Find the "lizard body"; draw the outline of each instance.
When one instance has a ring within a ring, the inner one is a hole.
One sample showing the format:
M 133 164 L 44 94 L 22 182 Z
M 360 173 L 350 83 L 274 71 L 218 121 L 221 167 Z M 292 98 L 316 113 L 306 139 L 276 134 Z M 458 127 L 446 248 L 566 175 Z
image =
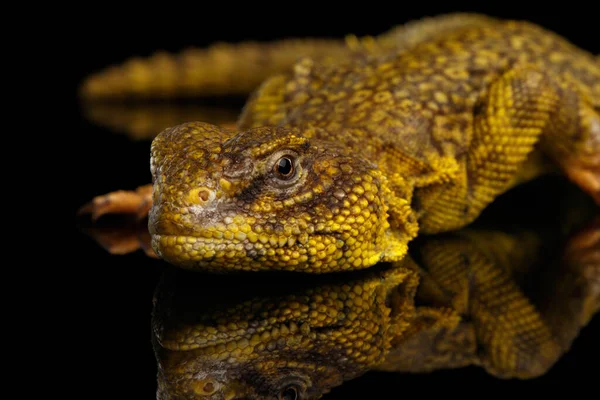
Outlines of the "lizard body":
M 530 23 L 450 16 L 393 31 L 334 60 L 314 57 L 298 61 L 291 72 L 281 72 L 267 79 L 249 99 L 234 132 L 204 123 L 187 123 L 163 131 L 153 142 L 151 167 L 155 184 L 149 225 L 155 251 L 167 261 L 185 268 L 258 270 L 277 269 L 318 273 L 366 268 L 380 261 L 401 261 L 407 253 L 408 243 L 418 235 L 458 229 L 472 222 L 493 199 L 516 184 L 536 176 L 546 169 L 540 160 L 548 157 L 600 204 L 600 66 L 596 58 L 554 34 Z

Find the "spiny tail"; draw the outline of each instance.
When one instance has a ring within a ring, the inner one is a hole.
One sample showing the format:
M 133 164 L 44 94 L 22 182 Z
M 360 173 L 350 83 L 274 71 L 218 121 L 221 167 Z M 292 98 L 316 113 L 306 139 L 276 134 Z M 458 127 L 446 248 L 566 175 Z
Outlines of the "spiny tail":
M 349 35 L 342 39 L 290 39 L 265 43 L 255 42 L 244 42 L 237 44 L 218 43 L 205 49 L 190 49 L 177 54 L 157 53 L 145 59 L 139 58 L 132 59 L 120 65 L 111 67 L 91 76 L 84 81 L 80 90 L 83 97 L 91 99 L 104 98 L 155 98 L 239 95 L 249 94 L 270 76 L 289 71 L 300 58 L 309 57 L 324 63 L 339 62 L 358 54 L 372 54 L 389 51 L 404 51 L 426 40 L 460 27 L 483 25 L 489 24 L 493 19 L 482 15 L 458 13 L 426 18 L 395 27 L 377 36 L 360 37 Z
M 318 39 L 290 39 L 270 43 L 246 42 L 235 44 L 217 43 L 205 49 L 190 49 L 177 54 L 157 53 L 145 59 L 140 58 L 130 59 L 121 65 L 110 67 L 87 78 L 80 87 L 81 96 L 89 99 L 108 98 L 160 98 L 223 95 L 244 95 L 249 93 L 270 76 L 290 69 L 299 58 L 306 56 L 322 59 L 343 59 L 351 51 L 344 40 Z

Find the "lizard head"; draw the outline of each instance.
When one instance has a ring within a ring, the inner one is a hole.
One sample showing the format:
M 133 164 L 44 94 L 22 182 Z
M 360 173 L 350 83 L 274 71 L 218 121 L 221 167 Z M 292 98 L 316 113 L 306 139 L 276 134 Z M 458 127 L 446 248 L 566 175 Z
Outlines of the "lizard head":
M 153 141 L 151 169 L 154 183 L 153 207 L 150 213 L 149 226 L 155 251 L 165 260 L 182 268 L 218 270 L 290 270 L 318 273 L 371 267 L 390 252 L 390 225 L 388 221 L 388 206 L 384 198 L 389 191 L 382 173 L 374 164 L 328 142 L 316 139 L 313 129 L 256 128 L 235 134 L 207 124 L 189 123 L 165 130 Z
M 171 353 L 158 374 L 157 399 L 164 400 L 184 399 L 205 400 L 240 400 L 244 399 L 263 400 L 300 400 L 317 399 L 344 382 L 339 371 L 333 367 L 275 357 L 262 363 L 245 363 L 201 360 L 191 353 Z
M 377 269 L 336 275 L 328 279 L 298 279 L 291 282 L 253 276 L 234 279 L 222 279 L 218 276 L 199 276 L 176 270 L 170 271 L 171 281 L 164 278 L 156 293 L 153 316 L 153 343 L 158 364 L 158 399 L 238 400 L 246 399 L 293 400 L 316 399 L 346 381 L 357 377 L 383 362 L 395 339 L 404 334 L 414 315 L 414 297 L 417 285 L 416 275 L 412 269 L 394 268 L 383 271 Z

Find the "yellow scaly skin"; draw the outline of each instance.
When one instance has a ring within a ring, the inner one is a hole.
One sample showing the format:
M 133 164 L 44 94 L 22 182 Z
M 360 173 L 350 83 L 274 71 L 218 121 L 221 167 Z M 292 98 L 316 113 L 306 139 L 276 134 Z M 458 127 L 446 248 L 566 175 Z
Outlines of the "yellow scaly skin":
M 493 199 L 513 186 L 544 171 L 536 161 L 548 157 L 600 204 L 600 67 L 596 58 L 552 33 L 527 23 L 468 17 L 452 16 L 412 24 L 404 33 L 384 35 L 364 54 L 357 50 L 339 62 L 305 58 L 295 65 L 292 72 L 271 76 L 250 98 L 234 132 L 204 123 L 187 123 L 165 130 L 152 142 L 153 204 L 149 224 L 155 251 L 170 263 L 189 269 L 228 270 L 286 270 L 319 273 L 367 268 L 380 261 L 402 261 L 410 243 L 419 233 L 439 233 L 470 224 Z M 288 158 L 293 166 L 290 176 L 281 173 L 277 163 Z
M 460 26 L 484 24 L 490 19 L 481 15 L 465 14 L 456 14 L 438 18 L 429 18 L 399 26 L 375 38 L 368 36 L 359 38 L 354 35 L 347 35 L 344 40 L 328 39 L 289 39 L 272 42 L 244 42 L 237 44 L 217 43 L 205 49 L 191 48 L 174 55 L 163 52 L 158 52 L 147 58 L 134 57 L 120 65 L 111 66 L 88 77 L 81 85 L 80 94 L 84 99 L 93 101 L 128 98 L 135 99 L 160 98 L 174 98 L 219 95 L 246 95 L 255 89 L 267 78 L 290 69 L 300 57 L 310 57 L 324 63 L 333 63 L 364 53 L 379 53 L 391 50 L 402 50 L 441 32 Z

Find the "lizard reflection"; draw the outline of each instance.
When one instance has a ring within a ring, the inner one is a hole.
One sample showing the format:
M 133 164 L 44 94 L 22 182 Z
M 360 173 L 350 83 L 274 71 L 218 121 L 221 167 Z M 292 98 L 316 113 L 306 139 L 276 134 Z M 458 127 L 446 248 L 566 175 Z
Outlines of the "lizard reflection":
M 572 342 L 600 307 L 600 212 L 585 199 L 568 190 L 541 208 L 532 197 L 517 199 L 520 208 L 511 208 L 511 198 L 506 199 L 480 221 L 467 229 L 443 235 L 419 238 L 409 258 L 396 265 L 380 265 L 375 270 L 315 277 L 296 277 L 293 281 L 277 279 L 277 275 L 243 276 L 208 276 L 168 269 L 156 292 L 153 316 L 154 347 L 159 367 L 158 399 L 317 399 L 331 389 L 370 370 L 421 372 L 475 365 L 500 378 L 530 378 L 544 374 L 569 348 Z
M 221 107 L 190 103 L 162 102 L 137 103 L 107 102 L 95 101 L 97 102 L 82 102 L 82 112 L 88 120 L 99 126 L 106 127 L 119 134 L 124 134 L 129 138 L 136 141 L 151 140 L 160 132 L 165 129 L 188 121 L 203 120 L 227 128 L 232 129 L 242 106 L 233 104 L 225 104 Z

